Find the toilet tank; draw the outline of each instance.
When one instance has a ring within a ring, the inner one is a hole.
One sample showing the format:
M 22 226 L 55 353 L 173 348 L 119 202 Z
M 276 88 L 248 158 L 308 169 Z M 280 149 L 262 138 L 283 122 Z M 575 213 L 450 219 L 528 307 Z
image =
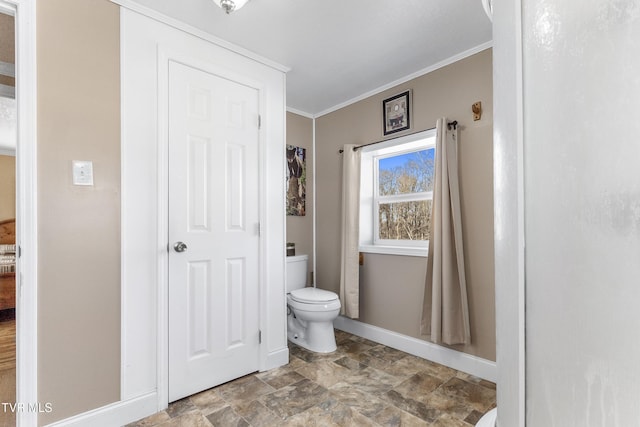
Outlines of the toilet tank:
M 293 290 L 306 287 L 307 281 L 307 271 L 308 255 L 299 255 L 295 256 L 290 256 L 286 257 L 286 284 L 287 288 L 286 292 L 289 293 Z

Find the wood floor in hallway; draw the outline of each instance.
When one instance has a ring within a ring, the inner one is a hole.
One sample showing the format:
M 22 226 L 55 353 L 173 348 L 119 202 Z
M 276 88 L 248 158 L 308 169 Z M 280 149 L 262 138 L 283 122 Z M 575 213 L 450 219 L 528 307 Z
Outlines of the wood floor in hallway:
M 16 397 L 15 391 L 16 387 L 16 342 L 15 338 L 16 332 L 16 324 L 15 319 L 6 320 L 0 321 L 0 403 L 15 403 Z M 0 427 L 11 427 L 15 426 L 15 414 L 7 409 L 7 404 L 0 406 Z

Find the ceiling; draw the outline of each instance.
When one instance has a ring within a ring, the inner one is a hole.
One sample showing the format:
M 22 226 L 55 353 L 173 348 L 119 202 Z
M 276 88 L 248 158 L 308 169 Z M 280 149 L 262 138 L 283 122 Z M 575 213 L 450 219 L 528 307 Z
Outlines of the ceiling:
M 252 0 L 239 10 L 227 15 L 211 0 L 134 0 L 141 4 L 290 68 L 287 78 L 287 107 L 314 117 L 349 101 L 419 72 L 466 51 L 491 42 L 491 23 L 484 10 L 480 0 Z
M 360 96 L 429 68 L 443 61 L 491 41 L 491 24 L 479 0 L 252 0 L 239 10 L 227 15 L 210 0 L 135 0 L 139 3 L 290 68 L 287 78 L 287 107 L 312 116 L 321 114 Z
M 137 3 L 211 34 L 289 68 L 287 76 L 287 108 L 311 116 L 321 115 L 353 100 L 421 73 L 448 59 L 487 45 L 491 40 L 491 24 L 484 12 L 481 0 L 252 0 L 242 9 L 227 15 L 210 0 L 132 0 Z M 0 154 L 14 150 L 16 127 L 15 100 L 0 96 Z

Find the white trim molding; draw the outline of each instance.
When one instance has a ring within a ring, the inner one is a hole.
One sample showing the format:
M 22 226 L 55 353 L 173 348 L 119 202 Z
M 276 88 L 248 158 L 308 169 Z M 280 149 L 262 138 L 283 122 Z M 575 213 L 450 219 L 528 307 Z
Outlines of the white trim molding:
M 144 395 L 124 401 L 118 402 L 108 405 L 71 417 L 47 425 L 47 427 L 83 427 L 87 426 L 98 427 L 110 427 L 124 425 L 136 420 L 142 419 L 150 414 L 156 412 L 157 401 L 157 397 L 155 393 L 149 393 Z
M 286 110 L 288 112 L 294 114 L 311 119 L 314 119 L 314 116 L 311 114 L 300 110 L 294 109 L 296 108 L 287 107 Z
M 422 76 L 459 61 L 485 50 L 493 47 L 493 42 L 489 41 L 469 49 L 430 66 L 374 89 L 360 95 L 314 114 L 302 111 L 292 107 L 287 107 L 287 111 L 296 114 L 312 119 L 315 119 L 351 105 L 360 101 L 407 82 L 411 80 Z
M 312 271 L 313 273 L 311 286 L 316 287 L 317 269 L 317 202 L 316 165 L 316 119 L 312 118 L 312 149 L 311 153 L 312 163 L 312 198 L 312 242 L 313 246 L 312 250 L 313 254 L 313 260 Z
M 274 69 L 285 73 L 291 70 L 290 68 L 227 41 L 174 18 L 170 17 L 152 9 L 142 5 L 133 0 L 109 0 L 119 6 L 130 10 L 184 32 L 214 44 L 219 47 L 223 48 Z
M 428 247 L 425 248 L 421 247 L 413 247 L 391 246 L 367 244 L 361 244 L 359 247 L 359 251 L 364 253 L 368 253 L 390 255 L 409 256 L 427 258 L 428 256 Z
M 525 372 L 526 368 L 525 329 L 525 284 L 524 139 L 522 9 L 522 0 L 493 0 L 493 34 L 494 38 L 493 63 L 494 119 L 493 125 L 494 145 L 494 221 L 496 336 L 496 356 L 499 368 L 498 372 L 497 403 L 499 408 L 497 423 L 502 426 L 524 427 L 526 423 Z
M 16 84 L 18 125 L 17 130 L 18 142 L 16 152 L 17 203 L 16 207 L 17 229 L 17 242 L 22 252 L 17 266 L 16 343 L 16 402 L 35 405 L 38 401 L 38 389 L 37 372 L 38 360 L 37 297 L 38 293 L 37 284 L 38 249 L 37 243 L 37 107 L 36 44 L 36 2 L 31 0 L 0 0 L 0 11 L 15 16 L 16 46 Z M 17 425 L 23 426 L 37 425 L 37 412 L 25 411 L 17 413 Z
M 269 352 L 266 359 L 263 364 L 260 368 L 260 372 L 266 371 L 286 365 L 289 363 L 289 350 L 287 346 L 283 348 L 273 351 Z
M 340 315 L 333 323 L 335 328 L 367 339 L 440 364 L 492 382 L 496 382 L 497 376 L 497 368 L 495 362 L 444 347 L 425 341 L 344 317 Z
M 333 112 L 370 97 L 419 77 L 476 54 L 492 47 L 493 43 L 489 41 L 455 55 L 430 66 L 420 70 L 360 95 L 356 97 L 322 111 L 312 116 L 317 118 Z

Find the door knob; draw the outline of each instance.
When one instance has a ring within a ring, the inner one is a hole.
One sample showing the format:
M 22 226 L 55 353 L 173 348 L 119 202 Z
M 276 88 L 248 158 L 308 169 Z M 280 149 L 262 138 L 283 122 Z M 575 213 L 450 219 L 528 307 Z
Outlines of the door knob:
M 183 242 L 179 241 L 175 243 L 173 247 L 176 252 L 183 252 L 187 249 L 187 245 Z

